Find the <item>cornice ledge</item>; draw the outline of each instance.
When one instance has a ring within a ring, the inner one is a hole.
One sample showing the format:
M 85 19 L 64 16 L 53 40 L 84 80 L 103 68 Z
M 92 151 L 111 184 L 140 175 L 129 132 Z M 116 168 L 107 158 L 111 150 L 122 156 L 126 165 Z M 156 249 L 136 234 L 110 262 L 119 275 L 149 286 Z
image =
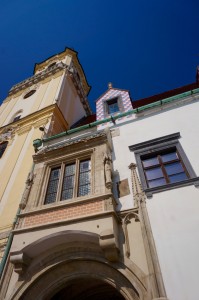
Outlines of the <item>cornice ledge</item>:
M 98 132 L 96 133 L 90 134 L 76 138 L 73 139 L 69 138 L 63 141 L 53 145 L 47 145 L 40 149 L 33 157 L 33 158 L 35 162 L 42 161 L 48 157 L 49 156 L 50 158 L 52 151 L 54 151 L 59 150 L 63 148 L 73 146 L 76 144 L 84 143 L 89 142 L 96 139 L 104 138 L 104 142 L 105 141 L 107 140 L 107 136 L 105 132 Z
M 68 66 L 62 62 L 59 62 L 54 66 L 49 69 L 47 69 L 23 81 L 17 84 L 12 87 L 8 94 L 10 96 L 20 91 L 21 90 L 23 90 L 32 85 L 39 82 L 48 77 L 60 71 L 61 70 L 65 69 Z

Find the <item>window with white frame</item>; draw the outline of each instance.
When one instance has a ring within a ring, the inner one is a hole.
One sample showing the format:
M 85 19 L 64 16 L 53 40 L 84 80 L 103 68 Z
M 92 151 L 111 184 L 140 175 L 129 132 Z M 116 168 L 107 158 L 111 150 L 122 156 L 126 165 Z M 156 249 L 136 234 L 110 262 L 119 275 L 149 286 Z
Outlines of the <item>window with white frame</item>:
M 69 163 L 63 163 L 60 165 L 51 168 L 46 192 L 44 204 L 48 204 L 60 201 L 69 200 L 74 198 L 83 196 L 87 195 L 91 193 L 91 161 L 90 157 L 85 159 L 77 159 Z

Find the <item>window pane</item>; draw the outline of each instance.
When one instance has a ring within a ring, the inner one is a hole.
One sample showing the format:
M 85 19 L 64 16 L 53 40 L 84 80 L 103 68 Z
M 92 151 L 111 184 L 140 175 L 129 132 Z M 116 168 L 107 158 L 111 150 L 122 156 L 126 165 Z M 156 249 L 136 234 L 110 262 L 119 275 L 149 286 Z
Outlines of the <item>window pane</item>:
M 164 185 L 166 184 L 166 182 L 165 178 L 158 178 L 160 179 L 151 180 L 153 181 L 148 181 L 148 185 L 150 188 Z
M 72 175 L 74 175 L 75 171 L 75 164 L 69 164 L 71 165 L 66 165 L 65 170 L 65 176 Z
M 61 200 L 63 200 L 72 199 L 73 195 L 73 189 L 66 189 L 68 190 L 64 190 L 62 193 L 62 197 Z
M 108 105 L 109 114 L 111 114 L 119 111 L 119 108 L 117 103 L 112 104 Z
M 54 193 L 52 194 L 46 195 L 45 204 L 49 204 L 55 202 L 56 200 L 56 193 Z
M 178 159 L 178 157 L 176 151 L 175 152 L 164 154 L 161 155 L 162 160 L 163 162 L 167 162 Z
M 90 184 L 82 186 L 79 187 L 78 196 L 82 196 L 87 195 L 90 193 Z
M 51 172 L 50 176 L 50 180 L 54 180 L 59 178 L 59 176 L 60 168 L 55 168 L 57 169 L 53 169 Z
M 160 167 L 156 167 L 158 168 L 155 168 L 148 170 L 145 171 L 147 179 L 150 180 L 163 177 L 163 173 Z
M 79 179 L 79 184 L 82 185 L 89 183 L 90 183 L 90 172 L 87 172 L 80 174 Z
M 46 194 L 45 203 L 43 204 L 47 204 L 55 202 L 56 200 L 57 191 L 58 187 L 60 172 L 60 167 L 54 169 L 53 170 L 52 168 L 50 176 L 47 190 Z
M 176 162 L 171 164 L 165 165 L 165 168 L 168 175 L 176 174 L 179 173 L 184 172 L 184 170 L 181 163 L 180 162 Z
M 67 165 L 65 167 L 65 171 L 63 180 L 62 193 L 61 200 L 65 200 L 70 199 L 73 197 L 73 193 L 75 180 L 75 173 L 76 165 L 74 162 L 73 164 Z
M 63 190 L 64 190 L 68 188 L 73 188 L 74 186 L 74 176 L 68 176 L 64 178 L 63 181 Z
M 86 195 L 90 193 L 90 189 L 91 175 L 91 170 L 90 172 L 91 166 L 91 161 L 89 160 L 84 160 L 86 161 L 81 161 L 80 164 L 79 182 L 78 192 L 78 196 L 82 196 Z
M 187 175 L 183 172 L 182 173 L 170 176 L 169 177 L 170 182 L 172 183 L 177 182 L 188 179 Z
M 80 173 L 90 170 L 91 166 L 91 161 L 89 160 L 84 161 L 80 162 Z
M 159 164 L 157 157 L 155 157 L 151 158 L 142 160 L 144 167 L 148 167 Z
M 54 181 L 49 181 L 48 190 L 47 189 L 47 194 L 54 193 L 58 192 L 57 191 L 58 184 L 58 180 L 52 180 Z

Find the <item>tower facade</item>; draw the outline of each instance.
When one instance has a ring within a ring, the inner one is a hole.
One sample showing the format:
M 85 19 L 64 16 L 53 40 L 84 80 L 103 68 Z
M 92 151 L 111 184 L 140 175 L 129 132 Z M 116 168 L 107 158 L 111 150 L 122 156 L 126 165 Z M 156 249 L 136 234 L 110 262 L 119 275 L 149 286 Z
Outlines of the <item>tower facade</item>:
M 0 108 L 0 257 L 2 257 L 7 240 L 13 225 L 13 221 L 19 204 L 23 195 L 24 188 L 24 184 L 30 171 L 32 163 L 32 157 L 34 150 L 32 146 L 33 140 L 46 136 L 50 136 L 67 130 L 76 122 L 85 116 L 90 115 L 91 111 L 87 101 L 87 95 L 90 89 L 80 63 L 77 56 L 77 52 L 67 48 L 64 51 L 47 59 L 41 63 L 35 64 L 33 76 L 13 86 L 9 92 L 7 97 L 3 102 Z

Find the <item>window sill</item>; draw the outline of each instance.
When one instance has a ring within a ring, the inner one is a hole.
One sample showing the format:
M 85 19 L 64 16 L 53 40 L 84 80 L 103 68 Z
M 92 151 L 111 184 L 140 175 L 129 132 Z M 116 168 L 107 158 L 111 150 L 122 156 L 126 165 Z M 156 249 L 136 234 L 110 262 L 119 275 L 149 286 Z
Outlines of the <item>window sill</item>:
M 172 183 L 162 186 L 160 186 L 152 188 L 148 188 L 144 189 L 144 191 L 146 194 L 147 198 L 152 198 L 152 197 L 154 193 L 158 193 L 164 191 L 173 189 L 187 186 L 194 185 L 195 187 L 199 187 L 199 177 L 194 177 L 196 178 L 192 178 L 178 182 L 174 183 Z

